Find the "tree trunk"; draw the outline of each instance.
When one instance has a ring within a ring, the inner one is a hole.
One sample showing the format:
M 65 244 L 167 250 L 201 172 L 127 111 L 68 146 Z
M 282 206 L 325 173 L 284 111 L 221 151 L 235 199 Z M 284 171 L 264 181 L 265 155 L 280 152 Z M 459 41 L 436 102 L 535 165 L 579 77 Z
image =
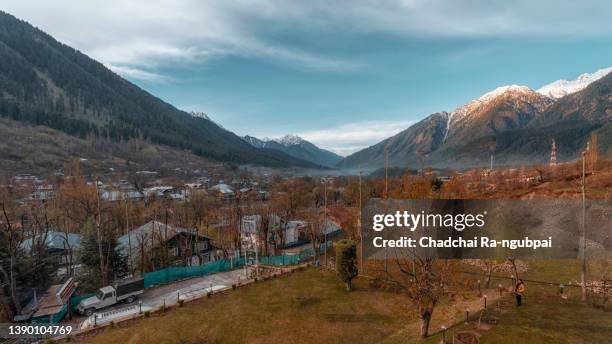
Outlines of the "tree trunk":
M 512 266 L 514 273 L 514 285 L 518 284 L 518 278 L 519 280 L 518 272 L 515 261 L 515 259 L 509 259 L 509 260 L 512 265 Z
M 424 338 L 428 337 L 429 333 L 428 334 L 431 317 L 431 313 L 428 309 L 421 314 L 421 323 L 420 334 L 421 338 Z
M 487 265 L 487 273 L 486 280 L 485 289 L 489 289 L 491 280 L 491 276 L 493 271 L 493 263 L 491 262 L 490 261 Z
M 1 265 L 0 268 L 0 272 L 9 286 L 9 295 L 14 307 L 17 313 L 21 313 L 21 306 L 19 302 L 18 301 L 17 296 L 15 290 L 16 286 L 14 282 L 13 274 L 12 269 L 12 260 L 11 258 L 10 268 L 11 272 L 10 270 L 8 274 L 6 271 Z

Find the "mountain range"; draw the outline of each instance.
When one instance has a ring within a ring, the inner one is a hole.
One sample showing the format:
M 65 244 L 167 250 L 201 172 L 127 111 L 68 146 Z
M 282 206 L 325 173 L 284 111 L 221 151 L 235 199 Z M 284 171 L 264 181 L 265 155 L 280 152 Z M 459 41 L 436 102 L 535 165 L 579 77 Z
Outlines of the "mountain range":
M 155 145 L 162 145 L 182 152 L 187 151 L 206 159 L 241 164 L 252 164 L 283 167 L 319 168 L 315 164 L 272 149 L 256 149 L 238 136 L 214 123 L 205 115 L 197 114 L 193 115 L 180 110 L 152 95 L 114 73 L 103 65 L 80 52 L 57 41 L 51 36 L 27 23 L 0 11 L 0 117 L 27 125 L 43 126 L 80 138 L 97 138 L 104 139 L 113 144 L 139 139 Z
M 491 155 L 497 164 L 510 165 L 547 162 L 550 155 L 552 139 L 556 141 L 560 161 L 577 158 L 592 133 L 599 133 L 600 150 L 606 152 L 612 145 L 612 68 L 606 68 L 591 74 L 583 74 L 573 81 L 562 80 L 556 81 L 535 91 L 526 86 L 511 85 L 500 87 L 450 112 L 434 113 L 403 131 L 372 146 L 357 152 L 343 159 L 335 167 L 343 169 L 353 169 L 359 167 L 374 169 L 384 166 L 386 156 L 389 166 L 419 168 L 423 165 L 441 168 L 463 168 L 489 165 Z
M 317 147 L 312 143 L 296 135 L 288 135 L 276 140 L 267 138 L 261 139 L 248 135 L 243 137 L 243 139 L 254 147 L 261 149 L 272 149 L 281 151 L 296 158 L 308 161 L 321 166 L 332 167 L 336 165 L 342 158 L 342 157 L 330 151 Z
M 0 167 L 39 168 L 60 167 L 67 158 L 94 154 L 101 160 L 118 161 L 126 165 L 148 154 L 142 161 L 158 165 L 160 160 L 183 161 L 187 159 L 288 168 L 334 168 L 345 170 L 361 167 L 374 170 L 383 166 L 388 159 L 389 166 L 415 169 L 426 166 L 441 168 L 465 168 L 487 165 L 493 155 L 497 164 L 511 165 L 547 162 L 552 140 L 556 141 L 559 161 L 575 159 L 592 133 L 599 133 L 599 148 L 605 153 L 612 145 L 612 67 L 581 75 L 575 80 L 559 80 L 535 90 L 519 85 L 502 86 L 450 112 L 444 111 L 432 114 L 401 132 L 374 145 L 343 158 L 294 135 L 288 135 L 278 140 L 260 139 L 250 136 L 240 137 L 216 123 L 204 112 L 189 113 L 182 111 L 141 89 L 79 51 L 61 43 L 35 27 L 6 13 L 0 12 L 0 134 L 4 138 L 0 143 Z

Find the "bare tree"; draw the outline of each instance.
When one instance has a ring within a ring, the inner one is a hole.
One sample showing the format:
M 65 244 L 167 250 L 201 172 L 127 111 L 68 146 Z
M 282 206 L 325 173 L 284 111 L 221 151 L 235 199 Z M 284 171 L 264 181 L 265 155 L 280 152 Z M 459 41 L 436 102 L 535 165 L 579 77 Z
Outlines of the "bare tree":
M 448 261 L 441 261 L 430 258 L 420 257 L 412 253 L 406 253 L 406 256 L 398 256 L 393 259 L 394 264 L 388 268 L 381 268 L 379 267 L 374 269 L 375 276 L 384 287 L 405 293 L 409 297 L 416 308 L 421 319 L 420 336 L 423 338 L 429 336 L 429 327 L 435 307 L 442 297 L 449 292 L 452 285 L 452 278 L 454 275 L 454 266 Z

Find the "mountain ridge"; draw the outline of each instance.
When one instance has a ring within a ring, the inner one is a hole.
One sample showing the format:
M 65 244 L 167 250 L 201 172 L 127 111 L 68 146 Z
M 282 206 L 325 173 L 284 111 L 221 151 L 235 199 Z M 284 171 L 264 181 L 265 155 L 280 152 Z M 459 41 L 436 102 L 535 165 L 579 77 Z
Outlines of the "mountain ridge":
M 7 13 L 0 11 L 0 116 L 24 123 L 47 126 L 81 138 L 90 136 L 108 138 L 116 142 L 127 141 L 131 139 L 144 139 L 151 143 L 189 151 L 208 159 L 239 164 L 251 164 L 278 167 L 292 166 L 310 168 L 318 168 L 314 164 L 275 150 L 256 150 L 236 135 L 222 128 L 208 119 L 193 116 L 176 108 L 117 75 L 102 64 L 73 48 L 59 42 L 46 33 Z
M 278 139 L 271 139 L 267 138 L 261 139 L 247 135 L 243 136 L 242 139 L 254 147 L 260 149 L 272 149 L 281 151 L 291 156 L 314 163 L 321 166 L 332 167 L 336 165 L 342 158 L 342 157 L 330 151 L 318 147 L 312 143 L 296 135 L 288 134 Z
M 390 166 L 412 167 L 425 165 L 443 168 L 466 168 L 476 165 L 487 166 L 492 154 L 498 163 L 513 164 L 524 162 L 543 163 L 548 159 L 552 138 L 561 148 L 561 158 L 574 158 L 592 132 L 602 133 L 606 138 L 599 140 L 604 150 L 611 145 L 608 133 L 612 133 L 612 72 L 604 76 L 591 77 L 589 83 L 577 91 L 558 98 L 549 97 L 526 86 L 510 85 L 499 87 L 459 107 L 451 112 L 440 112 L 432 114 L 401 132 L 374 145 L 348 156 L 337 164 L 338 169 L 351 169 L 360 166 L 379 168 L 384 164 L 385 146 Z M 522 142 L 524 146 L 517 146 L 515 142 Z

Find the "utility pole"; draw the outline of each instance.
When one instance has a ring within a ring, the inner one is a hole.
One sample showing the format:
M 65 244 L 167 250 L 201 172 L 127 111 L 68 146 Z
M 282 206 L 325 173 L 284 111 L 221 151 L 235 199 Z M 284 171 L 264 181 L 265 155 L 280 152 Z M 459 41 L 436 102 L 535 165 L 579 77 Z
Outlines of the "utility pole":
M 326 180 L 327 179 L 323 178 L 324 188 L 324 218 L 323 227 L 324 235 L 325 249 L 324 254 L 325 268 L 329 267 L 328 266 L 327 255 L 328 246 L 327 248 L 327 197 L 326 184 Z
M 126 226 L 126 233 L 128 236 L 128 251 L 129 267 L 130 275 L 132 275 L 133 271 L 132 251 L 131 240 L 131 235 L 129 227 L 129 217 L 128 206 L 129 192 L 131 191 L 127 190 L 128 194 L 125 198 L 125 206 Z
M 582 287 L 581 289 L 582 293 L 581 298 L 583 302 L 586 301 L 587 292 L 586 289 L 586 267 L 587 269 L 586 260 L 586 207 L 585 200 L 586 202 L 585 191 L 585 159 L 589 149 L 587 144 L 587 149 L 582 152 L 582 228 L 582 256 L 581 277 L 581 281 Z
M 385 145 L 385 200 L 388 196 L 388 145 Z
M 363 274 L 364 270 L 363 259 L 363 231 L 361 227 L 362 205 L 362 175 L 361 166 L 359 166 L 359 205 L 358 225 L 358 229 L 360 233 L 360 269 L 359 271 Z
M 255 257 L 256 275 L 256 279 L 259 280 L 259 261 L 258 256 L 259 242 L 258 238 L 256 238 L 255 245 Z

